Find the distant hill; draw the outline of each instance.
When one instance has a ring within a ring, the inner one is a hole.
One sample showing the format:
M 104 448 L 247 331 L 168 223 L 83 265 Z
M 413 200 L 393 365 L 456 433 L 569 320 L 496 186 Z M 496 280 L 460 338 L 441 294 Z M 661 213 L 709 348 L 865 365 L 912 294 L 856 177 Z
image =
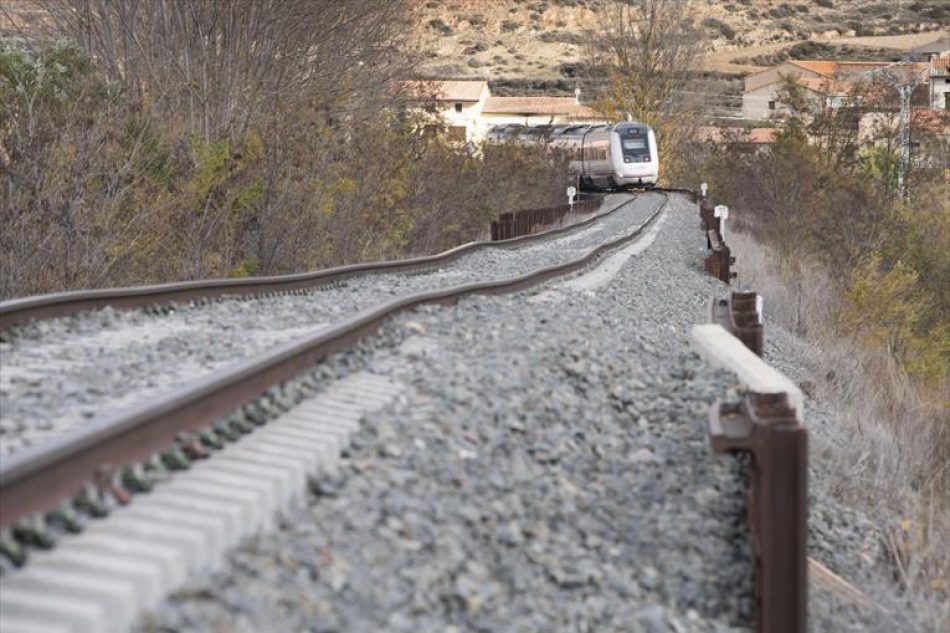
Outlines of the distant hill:
M 933 39 L 932 32 L 950 25 L 950 0 L 892 0 L 888 3 L 874 0 L 742 0 L 722 1 L 700 0 L 693 3 L 697 21 L 711 39 L 711 50 L 702 63 L 707 69 L 731 72 L 746 72 L 765 62 L 782 59 L 786 48 L 797 45 L 795 52 L 820 51 L 821 58 L 889 59 L 900 55 L 900 51 Z M 569 79 L 583 53 L 584 31 L 596 27 L 599 15 L 611 0 L 417 0 L 423 17 L 419 22 L 419 35 L 433 42 L 436 51 L 426 66 L 426 72 L 434 77 L 489 77 L 495 80 L 526 80 L 548 81 Z
M 826 59 L 891 59 L 899 56 L 901 51 L 934 39 L 939 28 L 950 29 L 950 0 L 697 0 L 692 3 L 698 23 L 710 39 L 710 50 L 701 63 L 704 69 L 740 74 L 791 57 Z M 599 16 L 615 0 L 413 0 L 419 9 L 418 36 L 434 47 L 424 71 L 433 78 L 490 78 L 503 92 L 508 85 L 522 94 L 525 90 L 549 93 L 552 89 L 571 92 L 578 60 L 583 56 L 584 33 L 597 27 Z M 16 36 L 21 28 L 28 33 L 45 22 L 45 13 L 33 0 L 0 0 L 0 36 Z

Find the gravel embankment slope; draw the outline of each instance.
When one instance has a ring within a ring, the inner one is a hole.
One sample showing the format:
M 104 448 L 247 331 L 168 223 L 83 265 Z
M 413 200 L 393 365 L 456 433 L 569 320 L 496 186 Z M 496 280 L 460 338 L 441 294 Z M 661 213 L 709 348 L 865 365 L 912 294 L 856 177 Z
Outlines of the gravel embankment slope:
M 622 267 L 614 280 L 592 292 L 561 282 L 518 295 L 467 300 L 453 307 L 424 309 L 395 319 L 378 338 L 329 363 L 391 375 L 408 386 L 403 398 L 365 422 L 337 475 L 315 483 L 307 507 L 284 520 L 280 529 L 237 550 L 223 573 L 195 581 L 140 627 L 142 631 L 410 631 L 414 632 L 717 631 L 748 630 L 752 610 L 749 551 L 744 514 L 746 482 L 744 460 L 712 457 L 705 428 L 708 405 L 731 386 L 731 377 L 709 369 L 688 349 L 688 327 L 704 318 L 705 298 L 723 287 L 700 272 L 701 247 L 693 205 L 676 195 L 654 244 Z
M 841 424 L 835 406 L 817 397 L 807 397 L 805 405 L 805 423 L 809 430 L 809 555 L 857 589 L 865 594 L 865 604 L 840 596 L 817 584 L 813 577 L 809 592 L 809 622 L 812 633 L 917 633 L 940 630 L 940 624 L 933 629 L 934 613 L 922 610 L 901 594 L 893 560 L 886 550 L 880 529 L 882 516 L 867 516 L 864 512 L 841 501 L 839 490 L 842 474 L 849 467 L 846 463 L 834 463 L 851 453 L 842 446 L 855 440 Z M 814 385 L 824 379 L 825 369 L 815 363 L 816 347 L 777 325 L 767 326 L 765 356 L 768 362 L 801 385 Z M 950 622 L 950 606 L 943 602 L 943 623 Z M 928 606 L 938 613 L 942 608 L 934 603 Z M 875 459 L 868 452 L 862 459 Z
M 663 200 L 658 194 L 645 194 L 604 220 L 574 233 L 517 249 L 485 249 L 469 254 L 441 269 L 423 273 L 370 276 L 351 280 L 342 287 L 330 287 L 299 295 L 217 301 L 201 305 L 182 305 L 172 314 L 160 315 L 138 310 L 120 312 L 104 309 L 68 318 L 48 320 L 15 329 L 0 346 L 3 370 L 0 374 L 0 455 L 6 455 L 60 434 L 90 418 L 114 412 L 180 386 L 220 368 L 328 326 L 371 305 L 412 292 L 461 284 L 476 279 L 502 279 L 575 258 L 607 239 L 607 235 L 622 234 L 646 219 Z M 609 195 L 604 208 L 611 208 L 630 195 Z

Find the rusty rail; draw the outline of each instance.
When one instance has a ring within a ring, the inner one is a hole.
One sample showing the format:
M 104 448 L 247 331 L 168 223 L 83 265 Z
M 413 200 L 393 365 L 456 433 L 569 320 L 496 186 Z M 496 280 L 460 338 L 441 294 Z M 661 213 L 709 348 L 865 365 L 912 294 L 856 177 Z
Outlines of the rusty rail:
M 511 293 L 584 268 L 607 252 L 635 239 L 658 217 L 666 204 L 668 196 L 649 218 L 630 233 L 600 245 L 580 258 L 502 281 L 473 283 L 440 290 L 411 294 L 362 311 L 332 328 L 281 347 L 251 360 L 238 363 L 167 395 L 133 408 L 86 424 L 40 446 L 29 448 L 4 459 L 0 466 L 0 530 L 32 515 L 49 511 L 100 477 L 103 469 L 115 470 L 141 461 L 176 444 L 182 433 L 193 433 L 209 427 L 232 412 L 262 395 L 268 388 L 290 378 L 303 369 L 377 331 L 386 319 L 398 312 L 433 303 L 452 303 L 468 295 Z
M 21 298 L 0 302 L 0 331 L 16 325 L 39 319 L 70 316 L 80 312 L 109 306 L 121 310 L 145 308 L 177 302 L 228 296 L 245 296 L 273 292 L 288 292 L 319 287 L 337 283 L 356 276 L 397 272 L 407 272 L 447 264 L 462 256 L 483 248 L 506 248 L 519 246 L 525 242 L 544 239 L 582 228 L 602 218 L 617 212 L 626 205 L 622 204 L 607 212 L 590 217 L 573 224 L 530 235 L 514 236 L 500 240 L 471 242 L 437 254 L 402 260 L 353 264 L 317 271 L 279 276 L 232 279 L 214 279 L 141 286 L 63 292 Z
M 740 403 L 714 402 L 709 412 L 709 434 L 714 453 L 747 451 L 752 457 L 748 518 L 752 535 L 754 587 L 757 606 L 758 631 L 762 633 L 804 633 L 807 629 L 807 443 L 807 431 L 802 423 L 803 397 L 796 384 L 762 361 L 762 341 L 761 304 L 756 293 L 733 293 L 723 299 L 711 298 L 709 316 L 713 324 L 694 327 L 693 341 L 702 355 L 712 362 L 734 372 L 747 389 Z

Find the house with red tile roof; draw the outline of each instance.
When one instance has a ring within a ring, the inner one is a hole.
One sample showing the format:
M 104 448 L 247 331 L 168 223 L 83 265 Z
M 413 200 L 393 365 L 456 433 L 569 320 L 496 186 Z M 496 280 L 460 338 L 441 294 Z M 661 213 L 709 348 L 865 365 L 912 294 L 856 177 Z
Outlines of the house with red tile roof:
M 930 63 L 929 73 L 930 104 L 932 109 L 945 110 L 950 111 L 950 55 L 933 59 Z
M 746 77 L 743 95 L 743 119 L 767 119 L 787 111 L 778 97 L 787 79 L 792 79 L 816 100 L 824 99 L 827 106 L 838 107 L 846 102 L 851 87 L 859 81 L 872 79 L 872 73 L 890 67 L 894 62 L 808 61 L 790 60 Z M 916 63 L 913 68 L 926 77 L 929 65 L 925 63 Z M 926 90 L 921 88 L 921 94 L 924 99 Z
M 516 124 L 525 126 L 594 123 L 604 123 L 609 122 L 590 107 L 580 103 L 578 97 L 504 97 L 492 96 L 487 81 L 415 81 L 404 84 L 409 93 L 424 103 L 427 110 L 440 114 L 447 127 L 450 138 L 464 142 L 482 140 L 489 129 L 499 125 Z
M 483 109 L 491 94 L 487 81 L 471 80 L 447 80 L 445 81 L 410 81 L 403 84 L 410 96 L 422 101 L 426 110 L 440 115 L 447 127 L 447 132 L 450 138 L 462 142 L 473 141 L 480 137 L 481 129 L 480 118 Z
M 591 107 L 581 104 L 577 97 L 493 97 L 488 99 L 482 111 L 482 123 L 485 129 L 498 125 L 517 124 L 528 126 L 539 125 L 580 124 L 607 123 L 606 119 Z

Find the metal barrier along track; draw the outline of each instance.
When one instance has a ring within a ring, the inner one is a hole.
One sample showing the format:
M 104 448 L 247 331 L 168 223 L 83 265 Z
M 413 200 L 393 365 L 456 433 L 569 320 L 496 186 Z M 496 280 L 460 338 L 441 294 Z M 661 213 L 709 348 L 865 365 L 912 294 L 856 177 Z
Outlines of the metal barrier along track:
M 601 203 L 601 196 L 589 196 L 575 203 L 541 208 L 520 210 L 513 213 L 504 213 L 499 215 L 497 219 L 491 222 L 490 231 L 492 241 L 497 241 L 514 237 L 532 234 L 548 226 L 559 223 L 569 214 L 587 214 L 595 212 Z
M 724 218 L 719 216 L 717 209 L 708 198 L 701 198 L 699 205 L 699 214 L 701 226 L 706 238 L 707 247 L 710 251 L 709 255 L 705 258 L 704 263 L 705 271 L 727 284 L 737 275 L 731 268 L 735 263 L 735 259 L 724 239 Z
M 710 409 L 709 426 L 712 447 L 716 453 L 743 451 L 752 455 L 752 478 L 748 513 L 752 535 L 756 601 L 758 605 L 758 630 L 763 633 L 805 633 L 807 626 L 807 432 L 802 422 L 803 396 L 797 385 L 762 360 L 761 304 L 754 293 L 733 293 L 729 298 L 710 301 L 710 316 L 714 323 L 694 327 L 692 336 L 695 347 L 706 359 L 735 373 L 745 388 L 745 395 L 740 403 L 715 402 Z
M 451 262 L 462 256 L 483 248 L 508 248 L 582 229 L 597 221 L 618 211 L 632 200 L 603 213 L 598 214 L 577 223 L 535 234 L 494 241 L 489 240 L 471 242 L 437 254 L 402 260 L 361 263 L 304 273 L 278 276 L 234 279 L 215 279 L 142 286 L 63 292 L 9 300 L 0 303 L 0 331 L 33 320 L 74 315 L 80 312 L 109 306 L 115 309 L 132 309 L 205 298 L 284 292 L 320 287 L 357 276 L 410 271 Z
M 5 459 L 0 467 L 0 530 L 30 515 L 48 511 L 96 480 L 104 468 L 116 469 L 139 462 L 173 445 L 181 433 L 200 431 L 263 394 L 268 388 L 292 377 L 303 369 L 377 331 L 386 319 L 398 312 L 431 303 L 451 303 L 469 295 L 510 293 L 571 273 L 590 264 L 606 252 L 635 239 L 659 216 L 666 204 L 665 199 L 653 214 L 632 232 L 596 247 L 580 258 L 500 281 L 471 283 L 440 290 L 412 294 L 366 309 L 327 330 L 279 348 L 267 354 L 232 366 L 176 391 L 131 410 L 89 423 L 46 444 L 25 450 Z

